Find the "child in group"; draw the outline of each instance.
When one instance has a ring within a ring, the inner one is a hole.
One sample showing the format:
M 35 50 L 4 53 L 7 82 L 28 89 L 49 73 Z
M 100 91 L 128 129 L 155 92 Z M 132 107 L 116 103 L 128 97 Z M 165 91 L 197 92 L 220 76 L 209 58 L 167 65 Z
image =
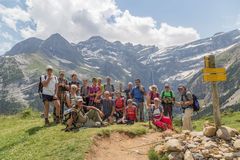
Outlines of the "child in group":
M 173 129 L 172 125 L 172 121 L 171 118 L 164 116 L 163 115 L 163 109 L 161 105 L 160 100 L 159 98 L 155 98 L 154 100 L 154 104 L 152 104 L 150 109 L 151 109 L 152 116 L 151 114 L 152 119 L 152 123 L 157 127 L 163 130 L 172 129 Z
M 123 122 L 122 121 L 122 120 L 124 112 L 126 105 L 125 106 L 125 101 L 124 97 L 121 96 L 121 92 L 116 91 L 118 92 L 116 92 L 115 107 L 115 113 L 114 115 L 116 119 L 116 121 L 118 124 Z
M 124 112 L 123 121 L 122 119 L 123 123 L 130 124 L 134 124 L 134 123 L 137 119 L 137 109 L 136 105 L 133 101 L 132 99 L 128 99 L 127 102 L 127 106 Z

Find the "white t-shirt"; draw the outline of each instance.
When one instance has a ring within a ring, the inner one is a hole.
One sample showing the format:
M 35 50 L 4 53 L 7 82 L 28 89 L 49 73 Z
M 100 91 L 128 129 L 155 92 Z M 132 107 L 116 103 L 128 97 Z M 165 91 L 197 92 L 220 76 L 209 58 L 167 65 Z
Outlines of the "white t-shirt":
M 55 89 L 56 85 L 58 82 L 58 78 L 55 76 L 53 76 L 53 77 L 50 81 L 46 87 L 43 87 L 43 91 L 42 94 L 47 95 L 54 96 L 55 94 Z M 48 76 L 42 75 L 41 78 L 42 82 L 43 81 L 47 80 L 48 78 Z M 45 78 L 46 76 L 46 79 Z

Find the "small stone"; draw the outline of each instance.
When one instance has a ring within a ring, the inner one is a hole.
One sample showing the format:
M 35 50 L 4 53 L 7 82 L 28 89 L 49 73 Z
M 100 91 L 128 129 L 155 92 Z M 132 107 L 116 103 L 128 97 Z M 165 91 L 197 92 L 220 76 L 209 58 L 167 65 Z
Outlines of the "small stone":
M 209 150 L 205 150 L 207 149 L 203 150 L 202 149 L 202 153 L 205 158 L 208 158 L 209 156 Z
M 184 160 L 194 160 L 194 159 L 191 152 L 188 150 L 187 150 L 184 155 Z
M 239 158 L 240 156 L 240 152 L 236 152 L 234 153 L 233 154 L 234 159 L 235 158 Z
M 217 145 L 215 142 L 210 141 L 206 143 L 205 142 L 204 147 L 207 149 L 211 149 L 218 146 Z
M 194 144 L 188 144 L 187 146 L 189 149 L 198 147 Z
M 236 140 L 233 144 L 233 145 L 236 150 L 240 150 L 240 139 Z
M 183 148 L 180 143 L 179 140 L 175 139 L 171 139 L 167 141 L 165 145 L 166 146 L 166 150 L 172 152 L 179 152 L 183 150 Z
M 154 148 L 155 152 L 158 152 L 156 153 L 160 154 L 165 152 L 165 147 L 162 145 L 158 145 Z
M 171 160 L 183 160 L 184 158 L 184 156 L 182 152 L 172 152 L 168 155 L 168 159 Z
M 223 153 L 223 157 L 227 160 L 232 160 L 233 158 L 233 153 Z
M 193 137 L 200 137 L 204 135 L 203 132 L 199 132 L 194 131 L 190 132 L 190 135 Z
M 204 136 L 211 137 L 215 136 L 216 134 L 217 129 L 216 128 L 215 126 L 208 126 L 204 128 L 203 131 Z
M 218 154 L 218 155 L 213 154 L 215 155 L 212 155 L 213 157 L 218 159 L 222 158 L 222 155 Z
M 194 153 L 192 154 L 194 159 L 197 160 L 203 160 L 204 158 L 204 156 L 202 154 L 198 153 Z

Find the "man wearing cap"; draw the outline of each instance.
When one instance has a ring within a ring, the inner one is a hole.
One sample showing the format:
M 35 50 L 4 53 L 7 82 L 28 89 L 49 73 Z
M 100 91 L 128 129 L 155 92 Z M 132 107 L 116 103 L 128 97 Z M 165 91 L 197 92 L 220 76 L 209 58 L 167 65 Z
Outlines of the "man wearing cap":
M 71 76 L 72 79 L 70 83 L 69 84 L 69 89 L 71 89 L 71 85 L 74 85 L 72 84 L 77 85 L 78 89 L 77 90 L 77 95 L 80 95 L 80 82 L 78 80 L 77 73 L 75 72 L 73 72 Z
M 49 102 L 53 102 L 56 109 L 56 121 L 54 122 L 59 123 L 60 121 L 60 104 L 57 96 L 58 90 L 58 79 L 57 77 L 53 75 L 53 67 L 49 65 L 46 70 L 47 71 L 47 75 L 42 75 L 41 78 L 42 81 L 41 82 L 43 87 L 42 96 L 43 101 L 44 105 L 44 109 L 45 125 L 48 126 L 49 126 L 49 121 L 48 117 L 49 113 Z
M 171 118 L 172 120 L 172 114 L 173 106 L 175 102 L 175 95 L 173 91 L 172 91 L 170 86 L 169 84 L 165 84 L 164 90 L 162 91 L 161 96 L 162 103 L 164 112 L 164 116 L 167 116 Z
M 85 106 L 82 97 L 77 97 L 77 101 L 75 107 L 74 105 L 71 112 L 71 116 L 70 118 L 67 122 L 67 126 L 65 130 L 66 131 L 70 131 L 74 126 L 78 128 L 83 127 L 100 127 L 104 124 L 101 117 L 103 116 L 103 114 L 100 110 L 95 107 L 91 106 Z
M 192 131 L 193 130 L 192 126 L 192 122 L 191 118 L 193 111 L 193 106 L 192 108 L 193 102 L 193 96 L 191 92 L 187 90 L 187 89 L 184 85 L 180 84 L 182 85 L 179 85 L 178 90 L 180 94 L 181 97 L 180 102 L 176 102 L 176 105 L 180 107 L 182 107 L 183 111 L 183 115 L 182 119 L 183 123 L 182 129 L 184 130 L 188 130 Z

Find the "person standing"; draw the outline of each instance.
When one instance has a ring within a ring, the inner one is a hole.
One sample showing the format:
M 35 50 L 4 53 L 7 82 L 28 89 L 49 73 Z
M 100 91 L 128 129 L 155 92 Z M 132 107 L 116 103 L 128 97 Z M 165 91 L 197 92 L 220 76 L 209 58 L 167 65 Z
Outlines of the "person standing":
M 104 89 L 104 85 L 102 84 L 102 80 L 99 76 L 99 78 L 97 78 L 97 83 L 99 84 L 97 84 L 100 89 L 100 90 L 103 95 Z
M 73 72 L 71 76 L 72 79 L 70 83 L 69 84 L 69 89 L 71 89 L 71 85 L 76 85 L 78 87 L 77 92 L 78 97 L 80 94 L 80 82 L 78 81 L 78 77 L 76 72 Z
M 97 84 L 97 80 L 98 79 L 94 78 L 92 80 L 92 85 L 89 90 L 89 105 L 91 106 L 95 106 L 95 99 L 98 95 L 100 91 L 100 89 Z
M 129 99 L 131 99 L 131 95 L 130 95 L 133 87 L 133 83 L 131 82 L 129 82 L 127 87 L 124 91 L 124 92 L 126 96 L 126 101 Z
M 158 92 L 158 87 L 155 85 L 151 85 L 149 88 L 150 92 L 149 90 L 148 99 L 148 105 L 153 104 L 154 104 L 154 99 L 156 98 L 160 98 L 160 96 Z
M 47 73 L 46 75 L 42 75 L 41 78 L 41 83 L 43 87 L 42 90 L 42 98 L 44 105 L 44 109 L 45 125 L 48 126 L 50 125 L 48 117 L 49 113 L 49 102 L 53 102 L 56 109 L 56 119 L 55 123 L 60 123 L 60 103 L 57 96 L 58 90 L 58 79 L 53 73 L 53 67 L 49 65 L 48 65 L 46 69 Z
M 106 84 L 104 84 L 104 92 L 107 91 L 110 93 L 111 97 L 115 96 L 114 95 L 115 89 L 113 84 L 111 84 L 111 79 L 112 78 L 108 77 L 106 79 Z
M 62 69 L 60 72 L 59 70 L 58 86 L 58 91 L 57 95 L 59 100 L 60 100 L 60 113 L 61 119 L 63 118 L 64 108 L 64 107 L 66 103 L 66 92 L 67 92 L 69 88 L 68 87 L 68 83 L 65 77 L 65 73 Z M 54 119 L 56 119 L 56 108 L 54 108 L 54 113 L 53 111 Z
M 161 98 L 164 111 L 164 116 L 167 116 L 171 118 L 172 119 L 173 106 L 175 102 L 175 95 L 173 91 L 172 91 L 170 86 L 169 84 L 165 84 L 164 89 L 161 94 Z
M 137 103 L 137 104 L 138 110 L 137 108 L 138 114 L 138 121 L 144 121 L 144 97 L 146 94 L 145 89 L 143 85 L 141 85 L 141 83 L 140 79 L 136 79 L 135 81 L 135 85 L 137 85 L 132 89 L 131 94 L 131 99 L 133 99 L 133 101 Z
M 87 106 L 89 103 L 89 95 L 90 87 L 88 85 L 88 80 L 87 79 L 83 79 L 83 86 L 81 86 L 80 93 L 80 94 L 85 102 Z
M 182 122 L 183 124 L 182 128 L 183 130 L 187 130 L 191 131 L 193 130 L 192 126 L 192 122 L 191 118 L 193 113 L 193 96 L 191 92 L 187 90 L 187 88 L 183 85 L 179 85 L 178 90 L 180 94 L 181 99 L 180 100 L 179 102 L 176 102 L 176 105 L 182 108 L 183 112 Z

